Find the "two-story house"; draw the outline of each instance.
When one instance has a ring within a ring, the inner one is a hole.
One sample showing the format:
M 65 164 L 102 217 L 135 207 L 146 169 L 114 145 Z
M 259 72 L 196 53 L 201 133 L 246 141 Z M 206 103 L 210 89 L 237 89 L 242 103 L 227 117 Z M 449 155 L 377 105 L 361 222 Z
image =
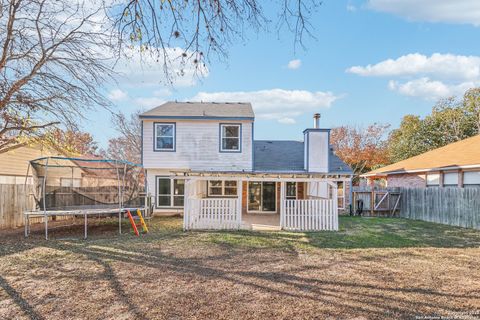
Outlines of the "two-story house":
M 224 213 L 219 219 L 227 221 L 234 219 L 238 222 L 249 216 L 268 215 L 278 216 L 279 224 L 287 217 L 282 215 L 297 206 L 306 205 L 305 211 L 315 211 L 315 205 L 323 205 L 319 202 L 293 202 L 299 200 L 332 198 L 332 189 L 335 193 L 335 209 L 344 210 L 349 206 L 352 170 L 335 155 L 329 143 L 330 129 L 319 128 L 319 114 L 315 115 L 314 128 L 304 129 L 304 141 L 276 141 L 254 140 L 255 117 L 251 103 L 168 102 L 140 115 L 142 123 L 142 161 L 146 174 L 148 192 L 153 195 L 154 213 L 187 213 L 191 211 L 193 215 L 203 214 L 213 219 Z M 187 227 L 190 217 L 186 217 L 185 223 Z M 233 214 L 233 218 L 228 216 L 229 212 Z

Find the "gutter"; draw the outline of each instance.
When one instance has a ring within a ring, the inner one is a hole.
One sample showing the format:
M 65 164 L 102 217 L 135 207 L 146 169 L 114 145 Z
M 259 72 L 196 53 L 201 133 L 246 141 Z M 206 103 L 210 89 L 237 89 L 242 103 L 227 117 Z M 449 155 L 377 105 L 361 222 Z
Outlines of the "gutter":
M 440 167 L 421 169 L 404 170 L 398 171 L 391 171 L 375 173 L 366 173 L 359 176 L 363 178 L 370 177 L 374 176 L 385 177 L 389 175 L 401 174 L 410 173 L 429 172 L 444 171 L 452 170 L 467 169 L 473 169 L 480 168 L 480 164 L 476 164 L 474 165 L 454 166 Z

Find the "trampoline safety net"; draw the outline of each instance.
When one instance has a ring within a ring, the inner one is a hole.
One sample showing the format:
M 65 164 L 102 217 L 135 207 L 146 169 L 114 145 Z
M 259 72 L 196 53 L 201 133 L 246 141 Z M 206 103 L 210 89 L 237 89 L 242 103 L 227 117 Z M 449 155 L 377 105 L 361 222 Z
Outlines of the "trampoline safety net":
M 33 179 L 34 189 L 33 195 L 38 211 L 61 211 L 99 209 L 114 209 L 130 207 L 145 207 L 145 189 L 143 168 L 139 165 L 120 160 L 109 160 L 94 158 L 80 158 L 46 157 L 30 161 Z

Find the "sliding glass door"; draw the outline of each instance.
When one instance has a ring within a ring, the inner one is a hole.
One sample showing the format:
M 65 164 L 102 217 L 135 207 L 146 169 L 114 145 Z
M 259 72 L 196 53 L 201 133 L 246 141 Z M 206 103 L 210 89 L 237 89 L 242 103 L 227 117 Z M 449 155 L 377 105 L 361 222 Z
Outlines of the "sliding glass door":
M 274 182 L 263 182 L 262 195 L 262 211 L 268 211 L 272 212 L 276 211 L 276 187 L 275 189 L 276 183 Z
M 248 182 L 248 212 L 276 212 L 276 182 Z
M 156 206 L 158 208 L 166 208 L 170 207 L 179 208 L 184 206 L 184 196 L 185 180 L 181 179 L 175 179 L 168 177 L 164 177 L 156 176 L 156 197 L 157 195 Z

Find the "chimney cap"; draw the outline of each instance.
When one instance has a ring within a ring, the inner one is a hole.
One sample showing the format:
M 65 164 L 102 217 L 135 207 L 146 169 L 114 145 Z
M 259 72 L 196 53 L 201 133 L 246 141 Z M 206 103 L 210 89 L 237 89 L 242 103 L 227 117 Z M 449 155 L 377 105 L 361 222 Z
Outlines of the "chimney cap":
M 314 122 L 313 120 L 314 124 L 314 128 L 318 129 L 320 125 L 320 120 L 321 116 L 320 113 L 315 113 L 313 116 Z

